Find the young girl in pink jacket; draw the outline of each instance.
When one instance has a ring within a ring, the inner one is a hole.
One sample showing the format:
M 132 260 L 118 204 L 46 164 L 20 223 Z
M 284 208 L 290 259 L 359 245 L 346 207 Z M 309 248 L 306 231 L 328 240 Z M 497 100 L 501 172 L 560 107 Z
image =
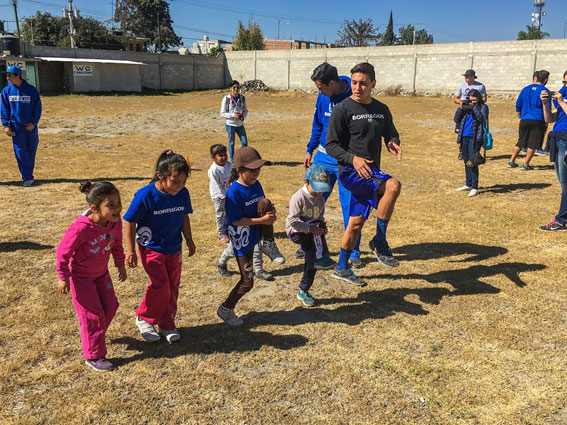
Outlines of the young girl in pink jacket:
M 86 194 L 86 199 L 90 207 L 69 226 L 57 248 L 57 272 L 59 276 L 58 291 L 64 295 L 70 290 L 74 306 L 80 323 L 83 354 L 87 365 L 98 371 L 108 371 L 113 369 L 113 365 L 106 358 L 107 352 L 105 338 L 106 331 L 118 308 L 118 303 L 108 268 L 108 263 L 111 252 L 119 272 L 119 281 L 126 280 L 125 258 L 122 245 L 121 199 L 117 189 L 111 182 L 86 182 L 80 186 L 80 191 Z

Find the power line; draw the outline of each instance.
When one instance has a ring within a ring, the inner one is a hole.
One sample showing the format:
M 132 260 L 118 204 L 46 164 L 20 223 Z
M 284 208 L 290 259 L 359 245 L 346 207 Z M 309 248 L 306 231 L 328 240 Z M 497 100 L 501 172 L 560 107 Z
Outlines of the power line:
M 221 33 L 214 32 L 200 29 L 192 28 L 180 25 L 178 25 L 174 24 L 173 26 L 184 30 L 206 34 L 211 34 L 220 36 L 225 37 L 232 38 L 235 36 Z

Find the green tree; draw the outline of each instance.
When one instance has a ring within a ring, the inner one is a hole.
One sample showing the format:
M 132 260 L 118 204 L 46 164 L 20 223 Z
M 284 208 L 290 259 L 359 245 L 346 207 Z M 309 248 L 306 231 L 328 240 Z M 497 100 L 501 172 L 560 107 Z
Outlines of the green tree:
M 528 31 L 522 31 L 518 32 L 517 40 L 523 40 L 542 39 L 549 36 L 550 34 L 542 31 L 536 27 L 532 26 L 526 26 L 527 30 Z
M 386 28 L 385 32 L 382 37 L 382 39 L 380 43 L 381 46 L 391 46 L 397 44 L 397 38 L 394 32 L 393 27 L 393 19 L 392 10 L 390 13 L 389 21 Z
M 398 44 L 401 45 L 424 44 L 433 44 L 433 35 L 428 33 L 425 29 L 418 30 L 416 31 L 413 25 L 409 24 L 409 25 L 400 27 L 399 30 Z M 414 40 L 414 35 L 415 37 L 415 43 Z
M 224 52 L 224 50 L 222 46 L 215 46 L 214 48 L 213 46 L 207 54 L 207 56 L 213 56 L 215 57 Z
M 341 28 L 338 32 L 338 38 L 337 43 L 339 46 L 350 47 L 363 47 L 375 44 L 380 40 L 381 35 L 378 31 L 379 28 L 374 26 L 371 18 L 368 19 L 362 22 L 362 19 L 349 21 L 345 20 Z
M 54 16 L 48 13 L 42 13 L 38 11 L 34 17 L 25 18 L 22 27 L 22 38 L 25 42 L 37 45 L 41 45 L 61 47 L 70 47 L 69 22 L 68 18 Z M 116 50 L 123 48 L 123 43 L 121 39 L 111 34 L 107 28 L 99 21 L 89 17 L 74 18 L 75 39 L 77 47 L 84 48 L 92 48 Z
M 121 28 L 124 31 L 135 37 L 148 38 L 156 53 L 159 50 L 166 51 L 168 48 L 181 45 L 181 38 L 177 36 L 172 26 L 173 22 L 170 15 L 169 4 L 166 0 L 122 0 L 117 7 L 115 14 L 116 21 L 120 22 Z
M 239 19 L 238 24 L 237 33 L 235 39 L 233 43 L 233 50 L 263 50 L 264 48 L 263 34 L 260 26 L 256 23 L 252 23 L 249 20 L 247 29 Z

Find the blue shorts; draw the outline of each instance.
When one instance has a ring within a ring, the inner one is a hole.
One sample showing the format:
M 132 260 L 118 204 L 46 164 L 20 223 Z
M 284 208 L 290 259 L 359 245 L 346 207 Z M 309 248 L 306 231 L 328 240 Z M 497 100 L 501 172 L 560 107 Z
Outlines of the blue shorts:
M 365 221 L 369 216 L 372 208 L 377 208 L 381 195 L 377 194 L 379 187 L 392 177 L 378 169 L 371 167 L 373 175 L 369 178 L 360 177 L 352 165 L 348 165 L 343 168 L 339 175 L 339 180 L 344 187 L 351 192 L 350 209 L 350 216 L 364 216 Z

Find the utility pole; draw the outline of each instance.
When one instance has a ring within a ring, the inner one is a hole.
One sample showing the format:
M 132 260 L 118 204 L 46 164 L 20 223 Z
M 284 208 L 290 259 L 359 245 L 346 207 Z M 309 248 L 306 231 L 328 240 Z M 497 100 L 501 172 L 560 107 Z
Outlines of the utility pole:
M 73 11 L 72 0 L 69 0 L 68 3 L 69 3 L 69 7 L 68 9 L 64 9 L 64 14 L 68 16 L 69 20 L 69 26 L 70 40 L 71 48 L 76 48 L 76 45 L 74 37 L 75 33 L 73 22 Z M 15 1 L 17 0 L 12 0 Z
M 160 15 L 158 10 L 157 14 L 157 18 L 158 36 L 158 52 L 160 53 L 162 52 L 161 39 L 161 30 Z
M 278 25 L 277 38 L 279 41 L 280 37 L 280 19 L 278 19 Z
M 12 0 L 12 2 L 14 10 L 16 24 L 18 37 L 20 37 L 20 30 L 18 17 L 17 6 L 17 0 Z

